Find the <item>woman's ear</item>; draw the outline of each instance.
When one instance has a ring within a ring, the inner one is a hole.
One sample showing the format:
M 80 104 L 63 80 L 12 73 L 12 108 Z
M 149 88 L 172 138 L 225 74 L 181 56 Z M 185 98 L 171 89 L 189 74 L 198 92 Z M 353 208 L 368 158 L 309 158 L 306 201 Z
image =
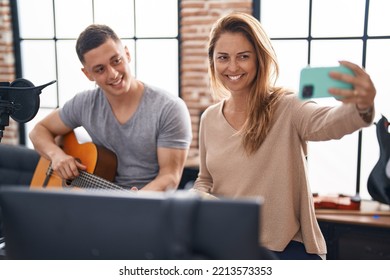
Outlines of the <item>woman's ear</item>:
M 81 68 L 82 71 L 85 75 L 90 81 L 95 81 L 92 76 L 88 71 L 89 70 L 84 69 L 86 68 Z

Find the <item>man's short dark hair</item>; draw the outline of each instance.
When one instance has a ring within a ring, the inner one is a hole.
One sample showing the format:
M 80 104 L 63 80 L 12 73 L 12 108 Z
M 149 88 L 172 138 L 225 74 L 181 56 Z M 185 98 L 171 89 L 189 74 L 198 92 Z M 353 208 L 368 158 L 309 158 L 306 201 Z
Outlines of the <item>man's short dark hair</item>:
M 84 58 L 84 54 L 89 51 L 96 48 L 105 43 L 108 39 L 112 39 L 116 42 L 120 40 L 115 32 L 109 27 L 105 25 L 97 24 L 91 24 L 80 34 L 77 40 L 76 45 L 76 50 L 79 60 L 83 63 L 85 62 Z

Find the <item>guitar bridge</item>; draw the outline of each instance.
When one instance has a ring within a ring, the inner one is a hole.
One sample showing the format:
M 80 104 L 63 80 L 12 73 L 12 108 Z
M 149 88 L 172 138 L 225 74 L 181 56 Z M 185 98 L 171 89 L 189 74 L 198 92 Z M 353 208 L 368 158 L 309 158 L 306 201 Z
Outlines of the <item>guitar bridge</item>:
M 46 172 L 46 176 L 44 181 L 42 187 L 45 188 L 48 186 L 48 183 L 52 174 L 53 174 L 53 170 L 52 168 L 51 161 L 48 167 Z

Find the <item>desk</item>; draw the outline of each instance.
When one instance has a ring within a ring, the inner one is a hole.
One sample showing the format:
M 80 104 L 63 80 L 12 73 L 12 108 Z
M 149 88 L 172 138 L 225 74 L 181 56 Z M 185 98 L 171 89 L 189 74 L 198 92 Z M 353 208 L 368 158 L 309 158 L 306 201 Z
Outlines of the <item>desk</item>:
M 353 260 L 357 259 L 370 260 L 390 260 L 390 209 L 388 205 L 384 205 L 373 201 L 362 201 L 361 210 L 357 211 L 341 210 L 324 210 L 322 209 L 316 210 L 317 219 L 326 241 L 328 249 L 327 259 L 334 260 L 340 259 Z

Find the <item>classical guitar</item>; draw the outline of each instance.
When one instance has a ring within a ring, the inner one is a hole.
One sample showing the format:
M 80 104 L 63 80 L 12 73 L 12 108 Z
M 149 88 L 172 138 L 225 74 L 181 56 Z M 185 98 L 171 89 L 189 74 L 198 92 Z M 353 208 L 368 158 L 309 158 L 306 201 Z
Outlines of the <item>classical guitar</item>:
M 98 146 L 91 142 L 84 143 L 80 144 L 77 139 L 75 133 L 72 131 L 63 137 L 63 140 L 61 146 L 66 153 L 74 157 L 88 167 L 86 171 L 80 171 L 80 175 L 76 178 L 72 180 L 64 180 L 55 173 L 51 167 L 51 162 L 45 158 L 41 157 L 35 170 L 30 186 L 30 188 L 66 188 L 75 187 L 85 189 L 101 189 L 124 190 L 123 188 L 113 183 L 112 182 L 116 174 L 117 162 L 116 155 L 111 151 L 102 147 Z

